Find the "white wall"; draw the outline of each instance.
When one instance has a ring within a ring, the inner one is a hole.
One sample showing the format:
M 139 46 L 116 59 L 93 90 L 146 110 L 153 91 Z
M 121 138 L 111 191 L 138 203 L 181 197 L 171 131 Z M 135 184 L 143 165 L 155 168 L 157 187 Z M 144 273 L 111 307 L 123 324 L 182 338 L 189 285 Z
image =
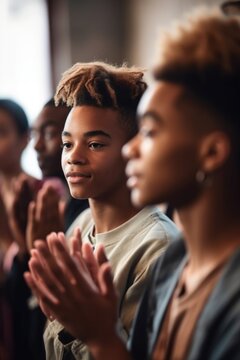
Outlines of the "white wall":
M 224 0 L 146 0 L 129 0 L 128 19 L 128 57 L 131 63 L 139 66 L 148 67 L 152 64 L 156 46 L 157 36 L 160 30 L 160 27 L 166 27 L 175 19 L 177 19 L 197 6 L 206 5 L 212 6 L 221 4 Z

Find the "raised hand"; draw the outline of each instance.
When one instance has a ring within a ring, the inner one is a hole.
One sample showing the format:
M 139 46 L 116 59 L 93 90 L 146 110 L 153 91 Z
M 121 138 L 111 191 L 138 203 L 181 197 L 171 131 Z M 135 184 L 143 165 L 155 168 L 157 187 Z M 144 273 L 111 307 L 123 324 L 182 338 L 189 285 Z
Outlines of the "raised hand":
M 9 208 L 9 222 L 14 239 L 17 244 L 18 244 L 20 253 L 27 253 L 26 236 L 26 232 L 28 217 L 28 208 L 30 203 L 34 197 L 33 185 L 30 180 L 26 175 L 22 174 L 16 179 L 15 179 L 13 188 L 14 196 L 11 204 Z
M 15 193 L 15 197 L 13 201 L 12 207 L 12 211 L 19 229 L 25 237 L 25 233 L 27 224 L 27 216 L 29 203 L 34 199 L 34 191 L 32 185 L 27 177 L 27 176 L 22 175 L 16 179 L 14 189 Z
M 28 215 L 28 221 L 26 231 L 26 241 L 29 252 L 34 246 L 34 241 L 37 239 L 45 239 L 49 233 L 54 231 L 58 232 L 63 230 L 64 226 L 64 203 L 60 200 L 59 193 L 49 184 L 44 184 L 37 194 L 36 200 L 29 204 Z
M 82 243 L 80 230 L 81 229 L 77 228 L 74 231 L 73 236 L 69 238 L 70 248 L 70 253 L 73 255 L 78 256 L 78 253 L 80 253 L 84 260 L 92 277 L 96 284 L 98 284 L 98 282 L 97 275 L 99 270 L 99 266 L 108 261 L 104 251 L 104 246 L 100 243 L 95 250 L 94 254 L 93 252 L 93 248 L 91 244 L 87 242 L 83 243 Z

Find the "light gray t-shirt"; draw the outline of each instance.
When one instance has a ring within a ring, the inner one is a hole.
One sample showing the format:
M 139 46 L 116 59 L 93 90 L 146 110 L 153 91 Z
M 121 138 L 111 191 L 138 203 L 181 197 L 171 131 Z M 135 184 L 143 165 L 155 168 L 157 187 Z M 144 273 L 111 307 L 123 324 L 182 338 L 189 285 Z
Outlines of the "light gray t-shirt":
M 133 217 L 118 227 L 110 231 L 94 235 L 94 225 L 90 209 L 88 209 L 81 213 L 68 230 L 67 236 L 70 236 L 75 228 L 79 227 L 81 231 L 83 241 L 88 241 L 94 246 L 100 243 L 104 244 L 106 254 L 111 264 L 112 268 L 115 285 L 119 295 L 119 302 L 118 311 L 121 324 L 121 336 L 127 340 L 136 309 L 150 275 L 150 271 L 155 259 L 159 257 L 170 241 L 178 236 L 179 232 L 173 222 L 156 207 L 145 207 Z M 63 328 L 56 320 L 48 325 L 44 335 L 45 347 L 48 360 L 62 359 L 64 351 L 66 352 L 70 349 L 76 359 L 89 359 L 89 353 L 83 343 L 79 340 L 70 341 L 64 345 L 59 339 L 58 334 Z

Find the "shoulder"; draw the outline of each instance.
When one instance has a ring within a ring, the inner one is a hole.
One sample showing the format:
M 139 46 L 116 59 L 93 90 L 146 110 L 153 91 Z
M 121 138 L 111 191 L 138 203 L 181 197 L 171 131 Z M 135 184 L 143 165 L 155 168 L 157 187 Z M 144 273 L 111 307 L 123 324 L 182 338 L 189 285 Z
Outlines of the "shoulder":
M 69 238 L 73 233 L 74 229 L 78 227 L 80 229 L 82 236 L 83 237 L 84 237 L 93 225 L 92 215 L 91 214 L 91 210 L 88 208 L 81 213 L 80 213 L 69 228 L 66 234 L 67 237 Z
M 147 231 L 151 230 L 154 231 L 165 233 L 166 235 L 171 237 L 171 236 L 175 237 L 180 234 L 180 231 L 172 220 L 161 211 L 158 207 L 154 206 L 148 206 L 140 211 L 137 215 L 138 219 L 137 223 L 141 224 L 140 229 Z
M 152 246 L 154 248 L 164 248 L 172 242 L 180 237 L 180 232 L 174 223 L 164 214 L 156 207 L 151 206 L 144 209 L 140 212 L 138 216 L 138 220 L 135 225 L 137 236 L 137 240 L 138 246 L 147 246 L 150 252 Z

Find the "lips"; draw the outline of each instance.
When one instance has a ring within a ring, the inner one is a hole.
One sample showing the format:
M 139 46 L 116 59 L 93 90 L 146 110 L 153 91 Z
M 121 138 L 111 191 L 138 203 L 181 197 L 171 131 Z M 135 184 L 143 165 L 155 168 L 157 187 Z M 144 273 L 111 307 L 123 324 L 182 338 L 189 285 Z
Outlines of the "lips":
M 129 161 L 126 167 L 126 174 L 128 178 L 127 182 L 127 186 L 130 188 L 134 188 L 136 186 L 139 179 L 139 175 L 134 167 L 132 162 L 130 161 Z
M 66 173 L 66 177 L 69 183 L 70 182 L 71 184 L 75 184 L 83 181 L 87 179 L 91 178 L 91 175 L 87 173 L 78 172 L 74 171 L 70 171 Z

